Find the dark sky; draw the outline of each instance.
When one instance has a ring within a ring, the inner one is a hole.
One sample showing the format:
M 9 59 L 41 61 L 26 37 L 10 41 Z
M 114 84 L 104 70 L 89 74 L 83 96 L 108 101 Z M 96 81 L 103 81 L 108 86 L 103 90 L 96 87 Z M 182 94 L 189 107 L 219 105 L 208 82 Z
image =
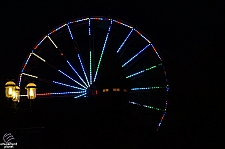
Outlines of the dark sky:
M 168 112 L 168 127 L 171 130 L 167 130 L 168 134 L 173 134 L 175 131 L 178 135 L 174 138 L 179 138 L 179 134 L 187 137 L 192 136 L 201 138 L 204 134 L 208 134 L 212 138 L 215 132 L 210 129 L 219 130 L 221 120 L 219 119 L 224 101 L 219 100 L 224 98 L 224 94 L 222 94 L 222 79 L 224 75 L 223 69 L 224 57 L 221 52 L 224 51 L 224 4 L 217 2 L 183 2 L 178 3 L 162 1 L 156 2 L 147 1 L 127 2 L 116 3 L 112 2 L 99 3 L 95 1 L 87 1 L 86 0 L 73 2 L 57 2 L 59 1 L 45 2 L 36 1 L 28 2 L 17 2 L 13 3 L 7 1 L 1 2 L 0 9 L 1 28 L 0 29 L 0 62 L 1 90 L 4 90 L 4 84 L 10 76 L 16 79 L 22 65 L 27 55 L 38 40 L 51 29 L 62 23 L 79 17 L 88 16 L 111 16 L 128 22 L 143 31 L 153 42 L 161 52 L 166 63 L 171 89 L 171 112 Z M 3 98 L 3 91 L 1 91 L 1 101 Z

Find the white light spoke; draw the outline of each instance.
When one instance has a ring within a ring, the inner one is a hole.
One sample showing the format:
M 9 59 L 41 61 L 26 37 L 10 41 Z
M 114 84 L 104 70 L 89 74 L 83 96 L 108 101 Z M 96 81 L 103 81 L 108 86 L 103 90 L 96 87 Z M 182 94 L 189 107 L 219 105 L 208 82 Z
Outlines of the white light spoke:
M 39 78 L 36 76 L 24 73 L 20 74 L 23 75 L 24 75 L 35 78 Z
M 45 59 L 41 58 L 41 57 L 34 53 L 30 53 L 32 54 L 44 62 L 46 62 Z
M 52 39 L 48 36 L 47 36 L 52 43 L 55 47 L 55 48 L 59 48 L 57 46 Z

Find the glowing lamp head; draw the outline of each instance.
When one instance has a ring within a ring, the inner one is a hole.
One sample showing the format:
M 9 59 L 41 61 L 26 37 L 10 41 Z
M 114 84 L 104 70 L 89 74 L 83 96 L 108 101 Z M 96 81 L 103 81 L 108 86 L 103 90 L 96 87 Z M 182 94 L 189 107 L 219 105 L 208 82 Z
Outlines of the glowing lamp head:
M 7 98 L 12 99 L 13 99 L 13 98 L 15 95 L 15 90 L 16 84 L 12 81 L 8 81 L 5 85 L 5 94 Z
M 36 84 L 32 83 L 30 83 L 26 86 L 27 94 L 28 99 L 35 99 L 36 97 L 36 91 L 37 87 L 36 89 Z
M 15 86 L 15 91 L 13 96 L 12 101 L 17 102 L 19 102 L 20 98 L 20 88 L 17 86 Z

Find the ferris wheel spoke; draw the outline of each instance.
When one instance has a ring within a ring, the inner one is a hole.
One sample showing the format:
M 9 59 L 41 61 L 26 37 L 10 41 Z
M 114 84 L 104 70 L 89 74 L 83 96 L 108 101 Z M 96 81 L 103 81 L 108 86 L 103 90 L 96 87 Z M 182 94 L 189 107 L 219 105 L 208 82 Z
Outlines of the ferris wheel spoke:
M 75 69 L 70 63 L 67 59 L 67 62 L 72 69 L 77 75 L 80 79 L 85 85 L 87 88 L 88 86 L 82 78 Z
M 89 18 L 88 21 L 88 28 L 89 36 L 91 36 L 91 18 Z
M 65 73 L 63 71 L 59 70 L 58 69 L 59 72 L 71 80 L 78 84 L 84 88 L 88 88 L 84 86 L 75 80 Z
M 80 91 L 78 92 L 57 92 L 49 93 L 51 92 L 43 93 L 39 93 L 38 92 L 37 97 L 40 97 L 53 96 L 56 97 L 63 97 L 61 96 L 65 97 L 65 95 L 68 96 L 73 96 L 77 94 L 81 94 L 87 92 L 85 91 Z
M 43 58 L 36 54 L 37 53 L 32 52 L 31 54 L 32 54 L 42 61 L 44 62 L 54 69 L 57 70 L 54 66 L 49 63 Z
M 73 41 L 73 38 L 74 40 L 73 35 L 70 28 L 69 23 L 67 25 L 68 30 L 70 34 L 70 36 L 72 39 Z
M 30 53 L 32 54 L 44 62 L 46 62 L 45 59 L 44 59 L 38 55 L 34 53 Z
M 67 87 L 76 89 L 81 90 L 87 90 L 85 88 L 81 88 L 74 86 L 63 83 L 55 81 L 52 81 L 53 83 L 59 85 Z
M 55 47 L 57 49 L 58 48 L 56 44 L 54 42 L 50 37 L 51 36 L 47 36 L 52 43 Z
M 90 73 L 89 71 L 90 75 L 89 73 L 90 79 L 90 86 L 92 83 L 92 52 L 90 50 Z
M 119 53 L 121 49 L 127 40 L 130 36 L 134 29 L 132 28 L 131 30 L 121 45 L 117 51 L 117 53 Z
M 89 63 L 90 61 L 89 66 L 89 78 L 90 76 L 89 80 L 90 78 L 89 82 L 90 80 L 90 85 L 91 85 L 93 80 L 92 75 L 92 71 L 93 71 L 94 71 L 94 68 L 93 69 L 93 70 L 92 69 L 92 67 L 94 67 L 95 67 L 94 62 L 94 44 L 92 35 L 91 24 L 91 19 L 93 18 L 89 18 L 88 26 L 89 38 L 90 53 L 89 54 Z
M 165 109 L 158 108 L 151 106 L 143 104 L 137 103 L 138 102 L 129 101 L 130 104 L 141 106 L 147 108 L 159 111 L 165 111 Z
M 78 98 L 86 95 L 88 93 L 84 93 L 84 94 L 79 95 L 73 98 Z
M 145 47 L 135 55 L 122 65 L 123 68 L 125 66 L 129 63 L 140 54 L 152 44 L 149 44 Z
M 21 73 L 21 76 L 24 75 L 35 78 L 36 78 L 37 80 L 38 76 L 36 76 L 29 74 L 25 73 Z
M 150 90 L 161 89 L 167 88 L 165 87 L 159 86 L 155 86 L 153 87 L 149 87 L 135 88 L 131 88 L 130 94 L 131 93 L 139 93 L 140 91 L 145 92 L 150 92 Z
M 63 87 L 71 88 L 79 90 L 87 90 L 84 88 L 80 88 L 72 85 L 64 84 L 66 83 L 61 83 L 56 81 L 52 81 L 41 78 L 38 78 L 38 80 L 46 83 L 57 85 L 59 85 Z
M 111 19 L 110 23 L 107 34 L 105 40 L 102 51 L 100 57 L 97 68 L 95 74 L 94 78 L 94 82 L 95 82 L 99 69 L 103 55 L 107 41 L 108 41 L 108 37 L 111 29 L 112 24 L 112 20 Z
M 79 53 L 78 56 L 80 63 L 81 66 L 86 79 L 88 86 L 90 86 L 86 73 L 86 72 L 83 65 L 80 55 Z
M 154 66 L 153 66 L 149 68 L 147 68 L 145 69 L 130 75 L 126 76 L 126 78 L 131 78 L 143 73 L 150 70 L 162 65 L 162 63 L 159 64 Z M 137 78 L 136 76 L 135 80 Z
M 87 91 L 81 91 L 79 92 L 59 92 L 51 93 L 51 95 L 63 95 L 72 94 L 76 94 L 85 93 Z

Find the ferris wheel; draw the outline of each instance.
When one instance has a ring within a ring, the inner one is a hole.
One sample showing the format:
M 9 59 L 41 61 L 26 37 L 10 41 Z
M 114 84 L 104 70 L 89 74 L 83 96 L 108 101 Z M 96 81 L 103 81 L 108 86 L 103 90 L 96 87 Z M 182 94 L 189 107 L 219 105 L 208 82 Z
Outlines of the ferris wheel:
M 38 87 L 37 94 L 37 98 L 46 97 L 62 97 L 87 98 L 109 93 L 128 93 L 129 104 L 136 106 L 141 106 L 151 111 L 160 113 L 158 125 L 156 129 L 158 130 L 166 114 L 169 88 L 168 81 L 166 75 L 166 71 L 159 52 L 148 38 L 139 30 L 131 25 L 120 20 L 106 17 L 88 17 L 77 19 L 61 24 L 49 32 L 40 39 L 28 55 L 22 67 L 17 84 L 19 87 L 23 87 L 28 82 L 35 81 Z M 122 85 L 118 85 L 122 79 L 128 81 Z M 98 84 L 106 84 L 100 87 Z M 107 86 L 107 84 L 112 84 L 111 86 Z

